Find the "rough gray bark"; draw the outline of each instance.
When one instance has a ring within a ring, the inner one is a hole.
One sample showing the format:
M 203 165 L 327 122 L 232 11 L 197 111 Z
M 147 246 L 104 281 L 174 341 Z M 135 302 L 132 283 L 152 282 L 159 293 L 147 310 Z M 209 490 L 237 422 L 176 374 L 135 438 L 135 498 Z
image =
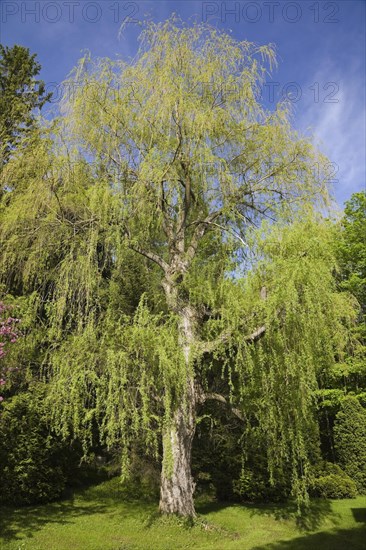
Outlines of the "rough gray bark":
M 190 355 L 192 344 L 194 340 L 194 313 L 188 306 L 180 310 L 181 321 L 180 325 L 181 339 L 186 363 L 187 381 L 185 398 L 177 406 L 169 432 L 165 434 L 163 445 L 164 458 L 168 457 L 166 453 L 171 453 L 172 468 L 170 474 L 166 473 L 163 468 L 161 476 L 160 501 L 159 507 L 161 512 L 169 514 L 177 514 L 183 516 L 194 517 L 195 513 L 193 495 L 195 486 L 191 472 L 191 453 L 196 424 L 195 410 L 196 406 L 196 401 L 194 381 L 194 376 L 190 366 Z
M 189 407 L 189 411 L 184 410 L 184 407 L 180 406 L 177 410 L 174 416 L 174 422 L 168 434 L 169 442 L 165 437 L 164 446 L 164 453 L 171 452 L 172 456 L 172 471 L 171 475 L 166 474 L 163 469 L 161 476 L 160 501 L 159 507 L 161 512 L 169 514 L 177 514 L 183 516 L 194 517 L 195 513 L 193 495 L 195 485 L 191 473 L 191 455 L 192 443 L 195 430 L 194 408 Z

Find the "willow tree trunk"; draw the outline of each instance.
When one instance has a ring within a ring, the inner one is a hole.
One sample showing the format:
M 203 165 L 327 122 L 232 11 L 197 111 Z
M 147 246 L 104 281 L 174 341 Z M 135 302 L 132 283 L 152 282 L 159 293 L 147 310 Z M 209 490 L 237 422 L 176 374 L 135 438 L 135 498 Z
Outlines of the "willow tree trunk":
M 181 311 L 180 334 L 180 344 L 183 348 L 186 365 L 187 380 L 186 389 L 186 394 L 175 410 L 172 423 L 168 431 L 164 435 L 163 444 L 164 464 L 168 463 L 170 467 L 166 473 L 164 467 L 161 476 L 160 503 L 160 511 L 169 514 L 178 514 L 182 516 L 195 517 L 193 494 L 195 485 L 191 473 L 191 457 L 192 445 L 196 424 L 196 417 L 195 410 L 196 406 L 194 377 L 190 362 L 190 354 L 194 338 L 194 316 L 191 308 L 187 307 Z

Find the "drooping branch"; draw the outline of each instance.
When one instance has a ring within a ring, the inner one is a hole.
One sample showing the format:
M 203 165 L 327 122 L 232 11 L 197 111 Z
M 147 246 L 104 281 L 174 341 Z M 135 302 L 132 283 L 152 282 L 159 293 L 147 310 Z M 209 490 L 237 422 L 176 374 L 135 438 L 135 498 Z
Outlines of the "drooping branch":
M 200 349 L 201 353 L 210 353 L 214 351 L 219 345 L 224 343 L 228 343 L 232 336 L 234 331 L 225 331 L 217 338 L 211 341 L 205 342 L 201 342 Z M 266 325 L 262 325 L 255 330 L 251 333 L 244 336 L 243 341 L 251 343 L 254 343 L 264 336 L 266 329 Z M 267 297 L 267 289 L 264 285 L 260 291 L 260 299 L 264 301 Z

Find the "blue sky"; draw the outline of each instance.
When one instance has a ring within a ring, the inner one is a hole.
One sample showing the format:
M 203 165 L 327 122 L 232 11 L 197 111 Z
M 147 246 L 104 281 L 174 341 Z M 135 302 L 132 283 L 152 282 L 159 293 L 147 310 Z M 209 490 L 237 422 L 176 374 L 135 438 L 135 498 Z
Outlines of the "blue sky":
M 303 132 L 314 135 L 315 140 L 334 164 L 334 192 L 340 206 L 354 192 L 365 188 L 365 138 L 366 132 L 365 109 L 365 40 L 366 2 L 362 0 L 313 1 L 309 0 L 288 1 L 274 0 L 238 1 L 159 1 L 80 0 L 34 1 L 2 0 L 0 4 L 1 12 L 1 43 L 8 45 L 21 44 L 37 54 L 42 67 L 42 77 L 52 91 L 63 81 L 86 49 L 96 56 L 133 56 L 136 51 L 140 24 L 148 18 L 158 21 L 166 20 L 174 11 L 185 21 L 207 21 L 220 28 L 227 29 L 236 38 L 249 40 L 260 44 L 275 43 L 280 64 L 271 79 L 263 88 L 263 101 L 269 106 L 283 94 L 290 95 L 293 105 L 293 125 Z

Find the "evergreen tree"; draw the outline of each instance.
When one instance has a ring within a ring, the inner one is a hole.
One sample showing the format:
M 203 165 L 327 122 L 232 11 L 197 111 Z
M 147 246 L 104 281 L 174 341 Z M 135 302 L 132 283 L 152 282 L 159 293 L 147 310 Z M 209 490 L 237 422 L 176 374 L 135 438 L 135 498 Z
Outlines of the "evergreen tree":
M 335 444 L 338 461 L 344 470 L 356 483 L 358 490 L 362 493 L 366 493 L 366 412 L 355 396 L 347 396 L 342 402 L 340 410 L 336 416 L 334 431 Z
M 12 151 L 18 143 L 21 136 L 35 125 L 34 109 L 40 109 L 51 97 L 51 93 L 46 94 L 44 82 L 36 78 L 42 68 L 36 60 L 36 54 L 31 55 L 29 49 L 19 45 L 9 47 L 0 44 L 0 151 L 1 165 L 7 161 Z

